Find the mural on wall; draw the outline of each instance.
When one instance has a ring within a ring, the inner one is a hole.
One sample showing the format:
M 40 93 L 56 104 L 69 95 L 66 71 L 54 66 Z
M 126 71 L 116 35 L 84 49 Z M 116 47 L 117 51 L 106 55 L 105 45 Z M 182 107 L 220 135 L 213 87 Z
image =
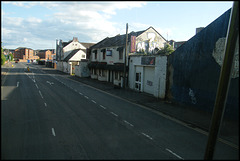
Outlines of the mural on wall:
M 155 34 L 157 33 L 152 32 L 148 32 L 147 35 L 147 40 L 144 41 L 142 38 L 137 38 L 136 49 L 137 52 L 142 52 L 151 53 L 153 52 L 155 48 L 160 48 L 159 43 L 159 37 Z
M 215 47 L 212 53 L 212 55 L 215 61 L 222 67 L 223 62 L 224 58 L 224 53 L 225 55 L 224 51 L 226 38 L 224 36 L 223 38 L 219 38 L 215 45 Z M 239 77 L 239 45 L 235 50 L 235 54 L 233 64 L 233 69 L 232 73 L 231 78 L 235 78 Z M 238 38 L 236 43 L 238 44 L 239 42 L 239 38 Z

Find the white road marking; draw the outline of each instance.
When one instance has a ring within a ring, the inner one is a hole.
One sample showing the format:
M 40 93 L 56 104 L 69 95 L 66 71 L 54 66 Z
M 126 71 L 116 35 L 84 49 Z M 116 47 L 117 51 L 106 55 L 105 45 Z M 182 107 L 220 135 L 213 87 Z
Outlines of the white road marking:
M 39 91 L 40 95 L 43 99 L 43 97 L 40 90 Z
M 76 89 L 74 90 L 77 92 L 78 92 Z
M 97 103 L 93 100 L 91 100 L 92 102 L 96 104 Z
M 105 109 L 107 108 L 101 105 L 99 106 L 102 107 L 104 109 Z
M 124 121 L 124 122 L 133 127 L 134 125 L 125 120 Z
M 166 150 L 178 158 L 184 160 L 184 159 L 175 153 L 170 150 L 166 148 Z
M 112 114 L 117 117 L 118 115 L 113 112 L 109 112 Z
M 46 81 L 46 83 L 49 83 L 52 87 L 52 84 L 55 84 L 52 82 Z
M 87 99 L 90 99 L 86 96 L 83 96 Z
M 17 82 L 17 87 L 19 87 L 19 82 Z
M 52 132 L 53 136 L 57 136 L 55 134 L 54 128 L 52 128 Z
M 142 134 L 152 140 L 154 139 L 148 135 L 144 133 L 142 133 Z
M 48 104 L 44 103 L 46 107 L 48 106 L 46 105 Z
M 80 92 L 79 93 L 80 95 L 84 95 Z
M 34 85 L 38 88 L 37 84 Z

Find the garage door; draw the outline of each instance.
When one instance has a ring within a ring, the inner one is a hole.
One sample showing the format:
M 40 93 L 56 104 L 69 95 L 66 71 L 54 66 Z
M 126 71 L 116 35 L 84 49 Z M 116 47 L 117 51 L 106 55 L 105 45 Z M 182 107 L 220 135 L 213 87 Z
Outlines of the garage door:
M 154 72 L 154 67 L 144 67 L 144 71 L 143 86 L 143 91 L 150 94 L 154 94 L 154 75 L 155 77 Z

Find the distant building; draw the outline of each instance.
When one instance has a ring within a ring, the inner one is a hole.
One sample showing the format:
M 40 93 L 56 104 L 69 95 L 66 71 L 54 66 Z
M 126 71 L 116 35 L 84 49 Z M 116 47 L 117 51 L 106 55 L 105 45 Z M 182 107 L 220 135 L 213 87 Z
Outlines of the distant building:
M 32 61 L 38 59 L 39 57 L 34 55 L 34 50 L 30 48 L 20 47 L 16 49 L 15 50 L 13 54 L 14 59 L 16 59 L 23 62 Z
M 61 40 L 56 40 L 56 59 L 57 69 L 66 73 L 69 73 L 70 75 L 75 74 L 75 69 L 79 67 L 83 64 L 85 64 L 86 67 L 86 62 L 85 60 L 90 57 L 90 53 L 89 48 L 95 43 L 81 43 L 79 42 L 77 37 L 73 37 L 73 40 L 67 41 L 69 42 L 64 42 Z M 77 71 L 80 73 L 82 73 L 82 71 Z M 83 74 L 79 74 L 80 77 Z M 79 64 L 82 63 L 81 65 Z
M 177 41 L 171 40 L 167 42 L 175 49 L 173 50 L 175 50 L 187 41 Z
M 196 35 L 198 33 L 203 29 L 205 28 L 203 27 L 198 27 L 200 28 L 196 28 Z
M 138 82 L 138 84 L 135 83 L 136 79 L 136 73 L 141 69 L 143 69 L 143 65 L 138 61 L 138 59 L 142 60 L 143 55 L 147 55 L 153 57 L 154 57 L 152 60 L 155 61 L 154 53 L 161 48 L 164 47 L 167 42 L 165 38 L 162 37 L 152 26 L 147 29 L 142 31 L 132 32 L 129 33 L 127 43 L 129 44 L 126 51 L 126 34 L 122 35 L 117 35 L 113 37 L 107 37 L 101 41 L 91 47 L 91 53 L 90 62 L 88 66 L 91 72 L 91 78 L 96 79 L 100 81 L 104 81 L 109 82 L 116 86 L 124 87 L 124 71 L 125 53 L 125 49 L 127 54 L 126 57 L 126 74 L 125 85 L 129 85 L 130 88 L 143 92 L 147 91 L 149 86 L 145 88 L 141 88 L 147 81 Z M 143 75 L 150 72 L 141 71 L 142 77 Z M 155 73 L 151 71 L 150 76 L 153 77 Z M 132 64 L 132 62 L 140 63 L 141 64 Z M 133 67 L 130 70 L 129 66 Z M 135 88 L 135 84 L 138 88 Z
M 54 51 L 54 49 L 47 49 L 43 50 L 39 50 L 37 53 L 37 57 L 38 55 L 40 60 L 44 60 L 47 61 L 52 60 L 52 55 Z

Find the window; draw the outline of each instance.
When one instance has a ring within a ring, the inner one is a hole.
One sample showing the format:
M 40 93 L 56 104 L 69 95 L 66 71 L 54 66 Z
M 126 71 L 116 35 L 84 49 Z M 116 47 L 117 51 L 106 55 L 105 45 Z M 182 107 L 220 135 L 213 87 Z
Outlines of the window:
M 122 60 L 123 58 L 123 50 L 120 50 L 119 53 L 119 60 Z
M 106 51 L 103 51 L 103 61 L 105 59 L 106 55 Z
M 97 59 L 97 50 L 95 53 L 95 59 Z

